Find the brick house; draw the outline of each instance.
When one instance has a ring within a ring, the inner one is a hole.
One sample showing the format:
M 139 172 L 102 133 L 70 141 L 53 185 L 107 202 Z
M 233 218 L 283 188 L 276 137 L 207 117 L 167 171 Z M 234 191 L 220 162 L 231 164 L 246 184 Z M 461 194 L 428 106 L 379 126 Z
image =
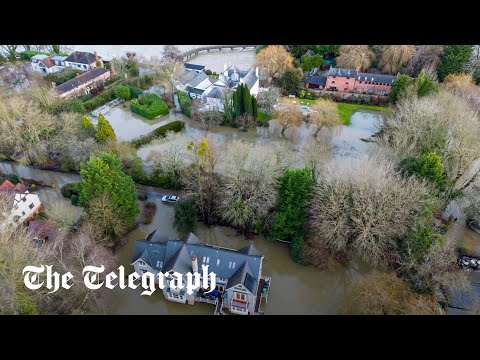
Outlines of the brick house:
M 75 51 L 66 58 L 64 60 L 64 66 L 73 68 L 78 69 L 82 71 L 87 71 L 93 69 L 97 67 L 103 67 L 103 61 L 101 57 L 94 51 L 94 53 L 84 52 Z
M 55 89 L 60 98 L 75 97 L 83 95 L 89 93 L 91 89 L 96 88 L 104 84 L 105 81 L 110 78 L 111 74 L 109 70 L 102 67 L 97 67 L 82 74 L 56 87 Z
M 344 92 L 374 94 L 384 96 L 389 94 L 393 83 L 396 77 L 392 75 L 388 75 L 358 72 L 359 69 L 332 68 L 328 71 L 325 90 Z

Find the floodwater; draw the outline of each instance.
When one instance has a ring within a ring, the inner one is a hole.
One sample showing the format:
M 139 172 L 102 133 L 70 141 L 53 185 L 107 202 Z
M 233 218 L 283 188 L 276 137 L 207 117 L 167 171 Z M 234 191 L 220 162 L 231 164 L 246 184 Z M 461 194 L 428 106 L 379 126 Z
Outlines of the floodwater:
M 214 72 L 221 72 L 224 68 L 224 64 L 231 65 L 235 65 L 242 70 L 246 70 L 252 66 L 255 60 L 255 50 L 235 50 L 225 49 L 221 51 L 215 50 L 211 50 L 209 53 L 203 52 L 196 57 L 189 59 L 188 62 L 202 65 L 206 65 L 206 68 Z M 147 58 L 162 56 L 163 45 L 73 45 L 69 48 L 79 51 L 86 51 L 93 52 L 95 49 L 99 55 L 109 59 L 113 57 L 117 57 L 124 56 L 126 52 L 134 52 Z M 198 47 L 209 46 L 207 45 L 176 45 L 183 53 Z

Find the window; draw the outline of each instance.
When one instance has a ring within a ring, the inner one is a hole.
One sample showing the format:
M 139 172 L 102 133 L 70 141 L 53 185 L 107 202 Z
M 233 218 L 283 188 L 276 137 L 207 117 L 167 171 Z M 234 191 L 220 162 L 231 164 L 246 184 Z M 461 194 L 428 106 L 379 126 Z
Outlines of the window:
M 359 84 L 362 84 L 362 81 L 359 81 Z
M 23 202 L 26 202 L 26 197 L 25 195 L 22 199 Z
M 22 216 L 25 216 L 25 212 L 23 210 L 22 212 Z
M 335 84 L 335 81 L 330 82 L 333 84 Z
M 371 82 L 368 82 L 368 84 L 371 84 Z
M 348 82 L 345 82 L 345 85 L 348 85 Z
M 220 262 L 220 259 L 217 259 L 216 265 L 219 266 Z
M 205 256 L 203 258 L 203 263 L 204 263 L 208 264 L 209 262 L 209 257 Z
M 141 268 L 142 274 L 145 274 L 147 271 L 148 270 L 142 269 Z
M 34 204 L 32 202 L 29 206 L 30 209 L 33 209 L 34 208 Z
M 347 91 L 349 89 L 345 88 L 344 87 L 344 91 Z
M 349 78 L 350 77 L 346 77 L 347 81 Z
M 390 86 L 389 82 L 388 84 L 387 82 L 386 86 Z
M 137 263 L 141 266 L 145 266 L 146 264 L 142 261 L 140 261 Z
M 234 298 L 236 301 L 245 302 L 246 302 L 246 295 L 243 293 L 235 292 L 234 294 Z

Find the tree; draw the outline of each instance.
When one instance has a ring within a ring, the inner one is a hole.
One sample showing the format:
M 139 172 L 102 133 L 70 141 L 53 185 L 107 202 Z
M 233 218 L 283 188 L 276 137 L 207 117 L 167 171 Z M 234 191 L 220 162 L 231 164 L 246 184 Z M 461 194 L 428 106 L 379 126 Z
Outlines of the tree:
M 52 53 L 53 52 L 56 54 L 60 54 L 60 45 L 51 45 L 52 49 Z
M 412 57 L 406 66 L 406 73 L 411 76 L 415 77 L 424 69 L 436 73 L 440 62 L 440 58 L 443 52 L 443 45 L 422 45 L 417 47 Z
M 19 45 L 0 45 L 0 48 L 6 53 L 9 60 L 15 60 L 16 50 L 18 46 Z
M 276 83 L 282 89 L 284 94 L 297 94 L 301 87 L 301 83 L 303 79 L 303 75 L 301 69 L 296 68 L 292 68 L 285 71 L 281 77 L 280 77 Z
M 102 143 L 106 141 L 107 139 L 116 140 L 116 136 L 113 129 L 110 124 L 104 117 L 101 113 L 98 117 L 97 131 L 95 135 L 95 137 L 97 141 Z
M 318 54 L 322 55 L 324 59 L 325 58 L 331 59 L 335 57 L 339 54 L 340 45 L 314 45 L 314 51 Z
M 480 145 L 478 141 L 480 134 L 476 113 L 466 101 L 443 90 L 436 94 L 419 98 L 415 96 L 408 96 L 397 102 L 396 111 L 385 118 L 382 127 L 381 134 L 378 138 L 379 142 L 389 151 L 391 156 L 398 161 L 410 156 L 416 157 L 421 156 L 430 151 L 434 151 L 440 156 L 447 179 L 456 190 L 464 190 L 470 186 L 480 172 L 479 165 L 476 161 L 480 158 Z
M 244 113 L 248 115 L 253 115 L 252 96 L 250 95 L 250 91 L 246 85 L 244 85 L 243 88 L 243 95 L 242 93 L 244 108 Z
M 224 120 L 224 116 L 221 112 L 217 111 L 206 110 L 202 110 L 197 106 L 193 106 L 191 113 L 191 119 L 201 124 L 201 127 L 205 129 L 207 134 L 212 126 L 221 125 Z
M 279 200 L 274 217 L 272 228 L 269 235 L 270 240 L 281 239 L 294 243 L 301 242 L 307 233 L 307 203 L 310 198 L 312 186 L 315 182 L 312 176 L 312 169 L 305 167 L 306 168 L 296 170 L 286 169 L 279 181 Z M 292 251 L 292 257 L 294 261 L 299 262 L 300 256 L 296 251 Z M 296 249 L 298 244 L 292 244 L 290 249 Z
M 94 129 L 94 126 L 92 122 L 88 116 L 86 115 L 85 114 L 82 118 L 82 127 L 85 129 Z
M 354 279 L 349 287 L 342 306 L 342 311 L 347 314 L 370 315 L 437 315 L 442 314 L 438 304 L 433 298 L 423 295 L 416 294 L 398 277 L 393 273 L 384 273 L 376 271 L 361 278 Z
M 444 49 L 438 69 L 438 76 L 440 81 L 443 81 L 447 75 L 452 74 L 465 73 L 467 69 L 467 64 L 471 57 L 473 50 L 473 45 L 447 45 Z
M 256 125 L 256 121 L 255 117 L 246 113 L 243 113 L 245 114 L 236 117 L 234 121 L 235 125 L 243 131 L 247 131 L 250 128 L 255 126 Z
M 308 115 L 308 120 L 316 126 L 314 136 L 317 137 L 318 133 L 325 127 L 329 128 L 342 125 L 342 123 L 339 117 L 337 108 L 336 103 L 328 100 L 317 99 L 315 106 L 312 107 Z
M 434 151 L 430 151 L 423 155 L 418 157 L 409 157 L 402 160 L 399 164 L 399 168 L 402 173 L 407 176 L 411 176 L 414 175 L 421 179 L 425 179 L 434 183 L 441 189 L 445 186 L 446 180 L 441 159 Z
M 118 220 L 126 228 L 131 228 L 134 224 L 135 220 L 139 213 L 137 202 L 137 192 L 132 178 L 125 174 L 122 168 L 122 164 L 117 156 L 107 153 L 102 152 L 96 157 L 92 156 L 87 163 L 82 164 L 80 172 L 82 180 L 79 186 L 80 192 L 79 203 L 86 208 L 90 218 L 94 217 L 98 215 L 103 218 L 104 230 L 107 234 L 119 235 L 119 227 L 111 225 Z M 108 220 L 104 220 L 106 215 L 98 214 L 108 209 L 113 214 Z
M 177 60 L 181 60 L 181 56 L 182 54 L 178 47 L 177 47 L 173 45 L 165 45 L 163 48 L 162 54 L 163 58 L 168 59 Z
M 230 95 L 226 94 L 224 96 L 224 121 L 223 121 L 225 125 L 233 125 L 233 121 L 236 115 L 236 112 L 235 107 L 233 101 L 233 96 L 228 96 Z
M 383 51 L 379 65 L 380 69 L 385 72 L 393 74 L 397 73 L 412 57 L 415 49 L 415 47 L 411 45 L 390 45 Z
M 194 203 L 199 212 L 201 220 L 208 224 L 213 224 L 215 220 L 214 213 L 216 200 L 218 195 L 219 183 L 219 176 L 215 173 L 217 162 L 217 150 L 215 146 L 204 137 L 200 143 L 191 142 L 187 148 L 192 156 L 191 160 L 192 164 L 186 171 L 184 179 L 187 191 L 192 197 Z
M 467 101 L 471 101 L 477 98 L 480 94 L 480 89 L 475 83 L 473 79 L 470 75 L 464 74 L 450 74 L 445 77 L 442 86 L 443 88 L 452 93 L 459 96 Z
M 433 73 L 422 70 L 418 76 L 414 79 L 413 86 L 418 97 L 420 97 L 429 95 L 434 93 L 438 91 L 438 83 L 436 82 L 436 78 Z
M 276 81 L 283 75 L 286 70 L 293 68 L 293 57 L 285 50 L 284 46 L 278 45 L 270 45 L 258 54 L 257 54 L 254 66 L 260 68 L 260 73 L 268 78 L 272 81 Z
M 395 103 L 399 98 L 401 94 L 405 92 L 408 85 L 411 84 L 412 80 L 408 75 L 400 75 L 398 76 L 397 76 L 393 84 L 392 83 L 391 91 L 389 95 L 390 100 Z
M 114 245 L 110 238 L 116 236 L 123 234 L 127 228 L 125 221 L 126 212 L 121 216 L 119 211 L 116 207 L 111 195 L 107 192 L 107 190 L 89 201 L 88 208 L 85 214 L 85 221 L 95 225 L 103 232 L 101 233 L 108 236 L 100 238 L 103 245 L 110 246 Z
M 277 200 L 276 182 L 281 170 L 275 154 L 270 147 L 266 146 L 253 147 L 249 144 L 239 141 L 234 141 L 228 148 L 225 163 L 225 169 L 222 173 L 221 185 L 218 194 L 219 200 L 217 211 L 220 218 L 242 232 L 247 236 L 254 230 L 261 230 Z
M 197 210 L 192 200 L 183 200 L 176 203 L 174 209 L 175 207 L 175 212 L 174 225 L 179 232 L 183 233 L 188 233 L 193 231 L 195 227 L 197 215 Z
M 282 128 L 281 135 L 284 135 L 284 133 L 287 128 L 299 126 L 304 119 L 302 113 L 296 109 L 288 106 L 285 110 L 279 110 L 275 111 L 274 115 L 274 119 L 276 119 Z
M 164 86 L 164 88 L 168 88 L 168 91 L 173 94 L 175 91 L 175 86 L 177 77 L 183 73 L 184 69 L 183 63 L 177 59 L 173 59 L 168 57 L 160 61 L 156 60 L 152 60 L 148 65 L 152 67 L 154 71 L 154 83 Z
M 361 71 L 368 69 L 375 58 L 375 55 L 371 49 L 366 45 L 341 45 L 339 51 L 339 55 L 336 59 L 336 63 L 338 67 L 345 68 L 352 68 L 354 69 L 358 67 Z
M 357 160 L 355 164 L 347 162 L 335 164 L 335 168 L 326 167 L 320 172 L 317 184 L 314 189 L 310 209 L 311 244 L 316 247 L 325 247 L 337 252 L 345 252 L 359 256 L 365 261 L 375 264 L 389 264 L 400 260 L 400 255 L 398 249 L 399 245 L 417 219 L 421 217 L 424 209 L 430 201 L 430 194 L 428 186 L 414 177 L 403 177 L 395 171 L 393 164 L 384 160 L 364 158 Z
M 273 106 L 277 103 L 278 99 L 282 96 L 280 88 L 274 86 L 270 86 L 269 91 L 264 91 L 260 92 L 257 96 L 258 105 L 261 110 L 267 114 L 270 114 L 273 110 Z
M 122 99 L 126 101 L 130 99 L 131 97 L 130 90 L 129 86 L 123 85 L 118 85 L 117 87 L 116 85 L 114 92 L 116 97 Z
M 321 55 L 317 54 L 312 56 L 307 55 L 303 55 L 301 58 L 302 69 L 307 72 L 312 70 L 313 69 L 322 65 L 323 63 L 323 59 Z

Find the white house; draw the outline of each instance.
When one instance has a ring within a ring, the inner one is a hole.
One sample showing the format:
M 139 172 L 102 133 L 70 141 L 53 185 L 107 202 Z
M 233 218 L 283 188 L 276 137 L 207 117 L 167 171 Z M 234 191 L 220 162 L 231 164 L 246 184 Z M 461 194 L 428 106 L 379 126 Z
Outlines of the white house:
M 41 210 L 42 205 L 38 195 L 29 193 L 23 184 L 13 185 L 10 181 L 6 180 L 0 187 L 0 196 L 5 195 L 10 202 L 12 208 L 10 216 L 10 222 L 17 224 L 21 224 L 30 219 Z
M 34 56 L 30 59 L 33 70 L 39 72 L 46 74 L 49 74 L 58 72 L 63 71 L 64 67 L 64 59 L 67 57 L 57 56 L 49 56 L 40 54 Z
M 227 68 L 226 63 L 224 66 L 224 71 L 220 75 L 218 80 L 213 84 L 214 86 L 225 87 L 232 89 L 236 89 L 239 84 L 244 83 L 248 88 L 252 96 L 257 97 L 259 90 L 259 68 L 251 68 L 245 71 L 241 70 L 235 66 L 231 66 Z

